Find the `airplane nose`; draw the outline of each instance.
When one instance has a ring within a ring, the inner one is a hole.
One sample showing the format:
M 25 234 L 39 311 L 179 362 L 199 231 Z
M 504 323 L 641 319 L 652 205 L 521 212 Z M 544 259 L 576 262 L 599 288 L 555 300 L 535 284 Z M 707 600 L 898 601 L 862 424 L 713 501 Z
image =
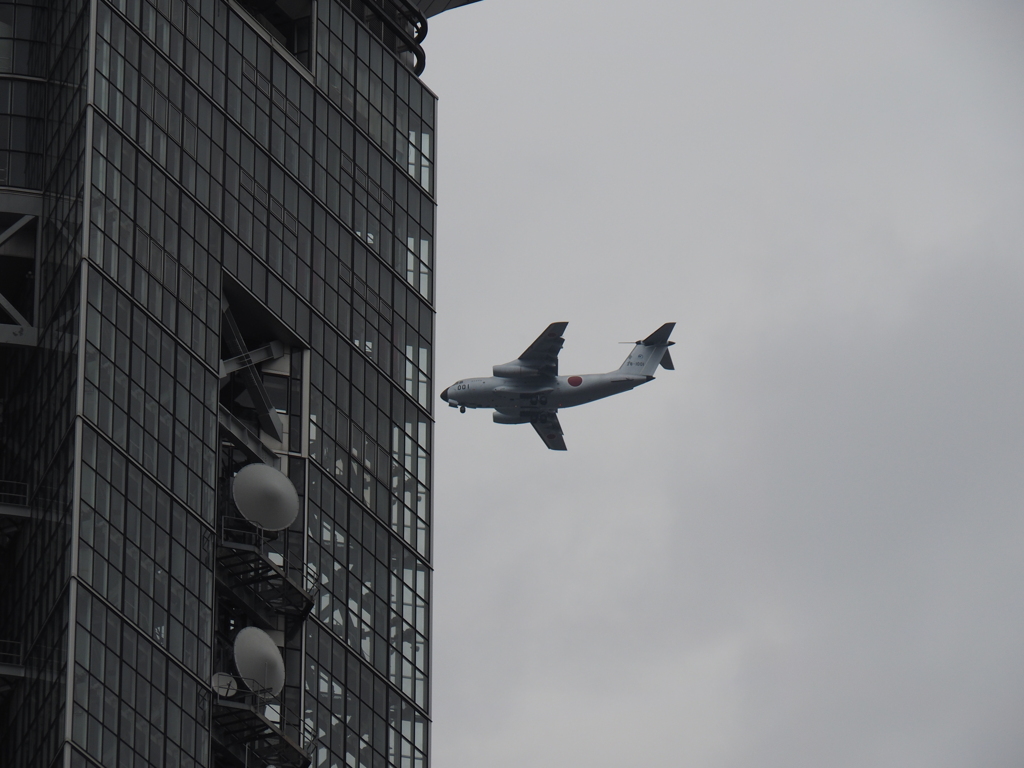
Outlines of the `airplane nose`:
M 447 402 L 449 398 L 448 399 L 448 394 L 449 388 L 446 387 L 440 394 L 440 398 L 444 401 Z

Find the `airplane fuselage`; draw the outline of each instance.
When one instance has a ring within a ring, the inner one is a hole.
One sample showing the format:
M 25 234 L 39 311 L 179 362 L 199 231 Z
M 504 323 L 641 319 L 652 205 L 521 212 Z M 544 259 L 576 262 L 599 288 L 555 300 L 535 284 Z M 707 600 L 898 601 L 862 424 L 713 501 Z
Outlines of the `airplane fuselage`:
M 543 376 L 524 378 L 487 377 L 460 380 L 441 393 L 441 397 L 452 407 L 479 408 L 490 408 L 502 411 L 543 408 L 552 409 L 573 407 L 627 391 L 652 380 L 654 376 L 630 374 L 615 372 L 568 376 Z

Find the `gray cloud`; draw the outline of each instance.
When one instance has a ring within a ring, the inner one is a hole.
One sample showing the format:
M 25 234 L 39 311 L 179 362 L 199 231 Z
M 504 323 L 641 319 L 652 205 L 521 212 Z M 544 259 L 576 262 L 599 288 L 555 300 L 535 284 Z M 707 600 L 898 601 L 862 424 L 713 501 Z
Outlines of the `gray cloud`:
M 1024 710 L 1022 461 L 1024 425 L 1024 223 L 1024 73 L 1019 9 L 1012 4 L 902 3 L 835 8 L 807 2 L 600 5 L 488 1 L 432 19 L 427 80 L 440 95 L 438 387 L 514 357 L 549 321 L 570 320 L 563 371 L 604 370 L 618 365 L 628 348 L 615 345 L 676 319 L 675 371 L 630 394 L 561 413 L 569 453 L 548 453 L 530 429 L 492 425 L 487 414 L 438 410 L 436 435 L 433 760 L 437 766 L 865 766 L 1018 766 L 1024 759 L 1019 713 Z

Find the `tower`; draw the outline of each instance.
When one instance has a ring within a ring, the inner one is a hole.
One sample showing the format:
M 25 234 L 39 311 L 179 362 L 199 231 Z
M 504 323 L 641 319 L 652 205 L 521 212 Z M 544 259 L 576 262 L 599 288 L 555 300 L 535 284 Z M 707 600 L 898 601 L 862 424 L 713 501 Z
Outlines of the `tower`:
M 0 764 L 7 766 L 378 766 L 425 767 L 428 744 L 435 116 L 436 98 L 421 81 L 426 16 L 459 4 L 397 0 L 30 0 L 0 4 L 0 578 Z

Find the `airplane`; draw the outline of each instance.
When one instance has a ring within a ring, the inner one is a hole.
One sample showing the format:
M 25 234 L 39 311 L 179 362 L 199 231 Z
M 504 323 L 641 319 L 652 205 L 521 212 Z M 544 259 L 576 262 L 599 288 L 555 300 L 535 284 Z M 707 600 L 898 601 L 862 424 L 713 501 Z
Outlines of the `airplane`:
M 557 417 L 557 409 L 576 406 L 633 389 L 652 380 L 659 365 L 668 370 L 675 370 L 668 348 L 675 343 L 668 340 L 675 323 L 666 323 L 643 340 L 637 342 L 627 358 L 617 370 L 605 373 L 565 376 L 558 376 L 558 355 L 564 343 L 563 335 L 568 322 L 557 322 L 551 324 L 518 358 L 506 364 L 493 366 L 493 377 L 460 380 L 440 392 L 440 398 L 464 414 L 467 408 L 494 408 L 493 421 L 500 424 L 531 424 L 549 449 L 565 451 L 564 435 Z

